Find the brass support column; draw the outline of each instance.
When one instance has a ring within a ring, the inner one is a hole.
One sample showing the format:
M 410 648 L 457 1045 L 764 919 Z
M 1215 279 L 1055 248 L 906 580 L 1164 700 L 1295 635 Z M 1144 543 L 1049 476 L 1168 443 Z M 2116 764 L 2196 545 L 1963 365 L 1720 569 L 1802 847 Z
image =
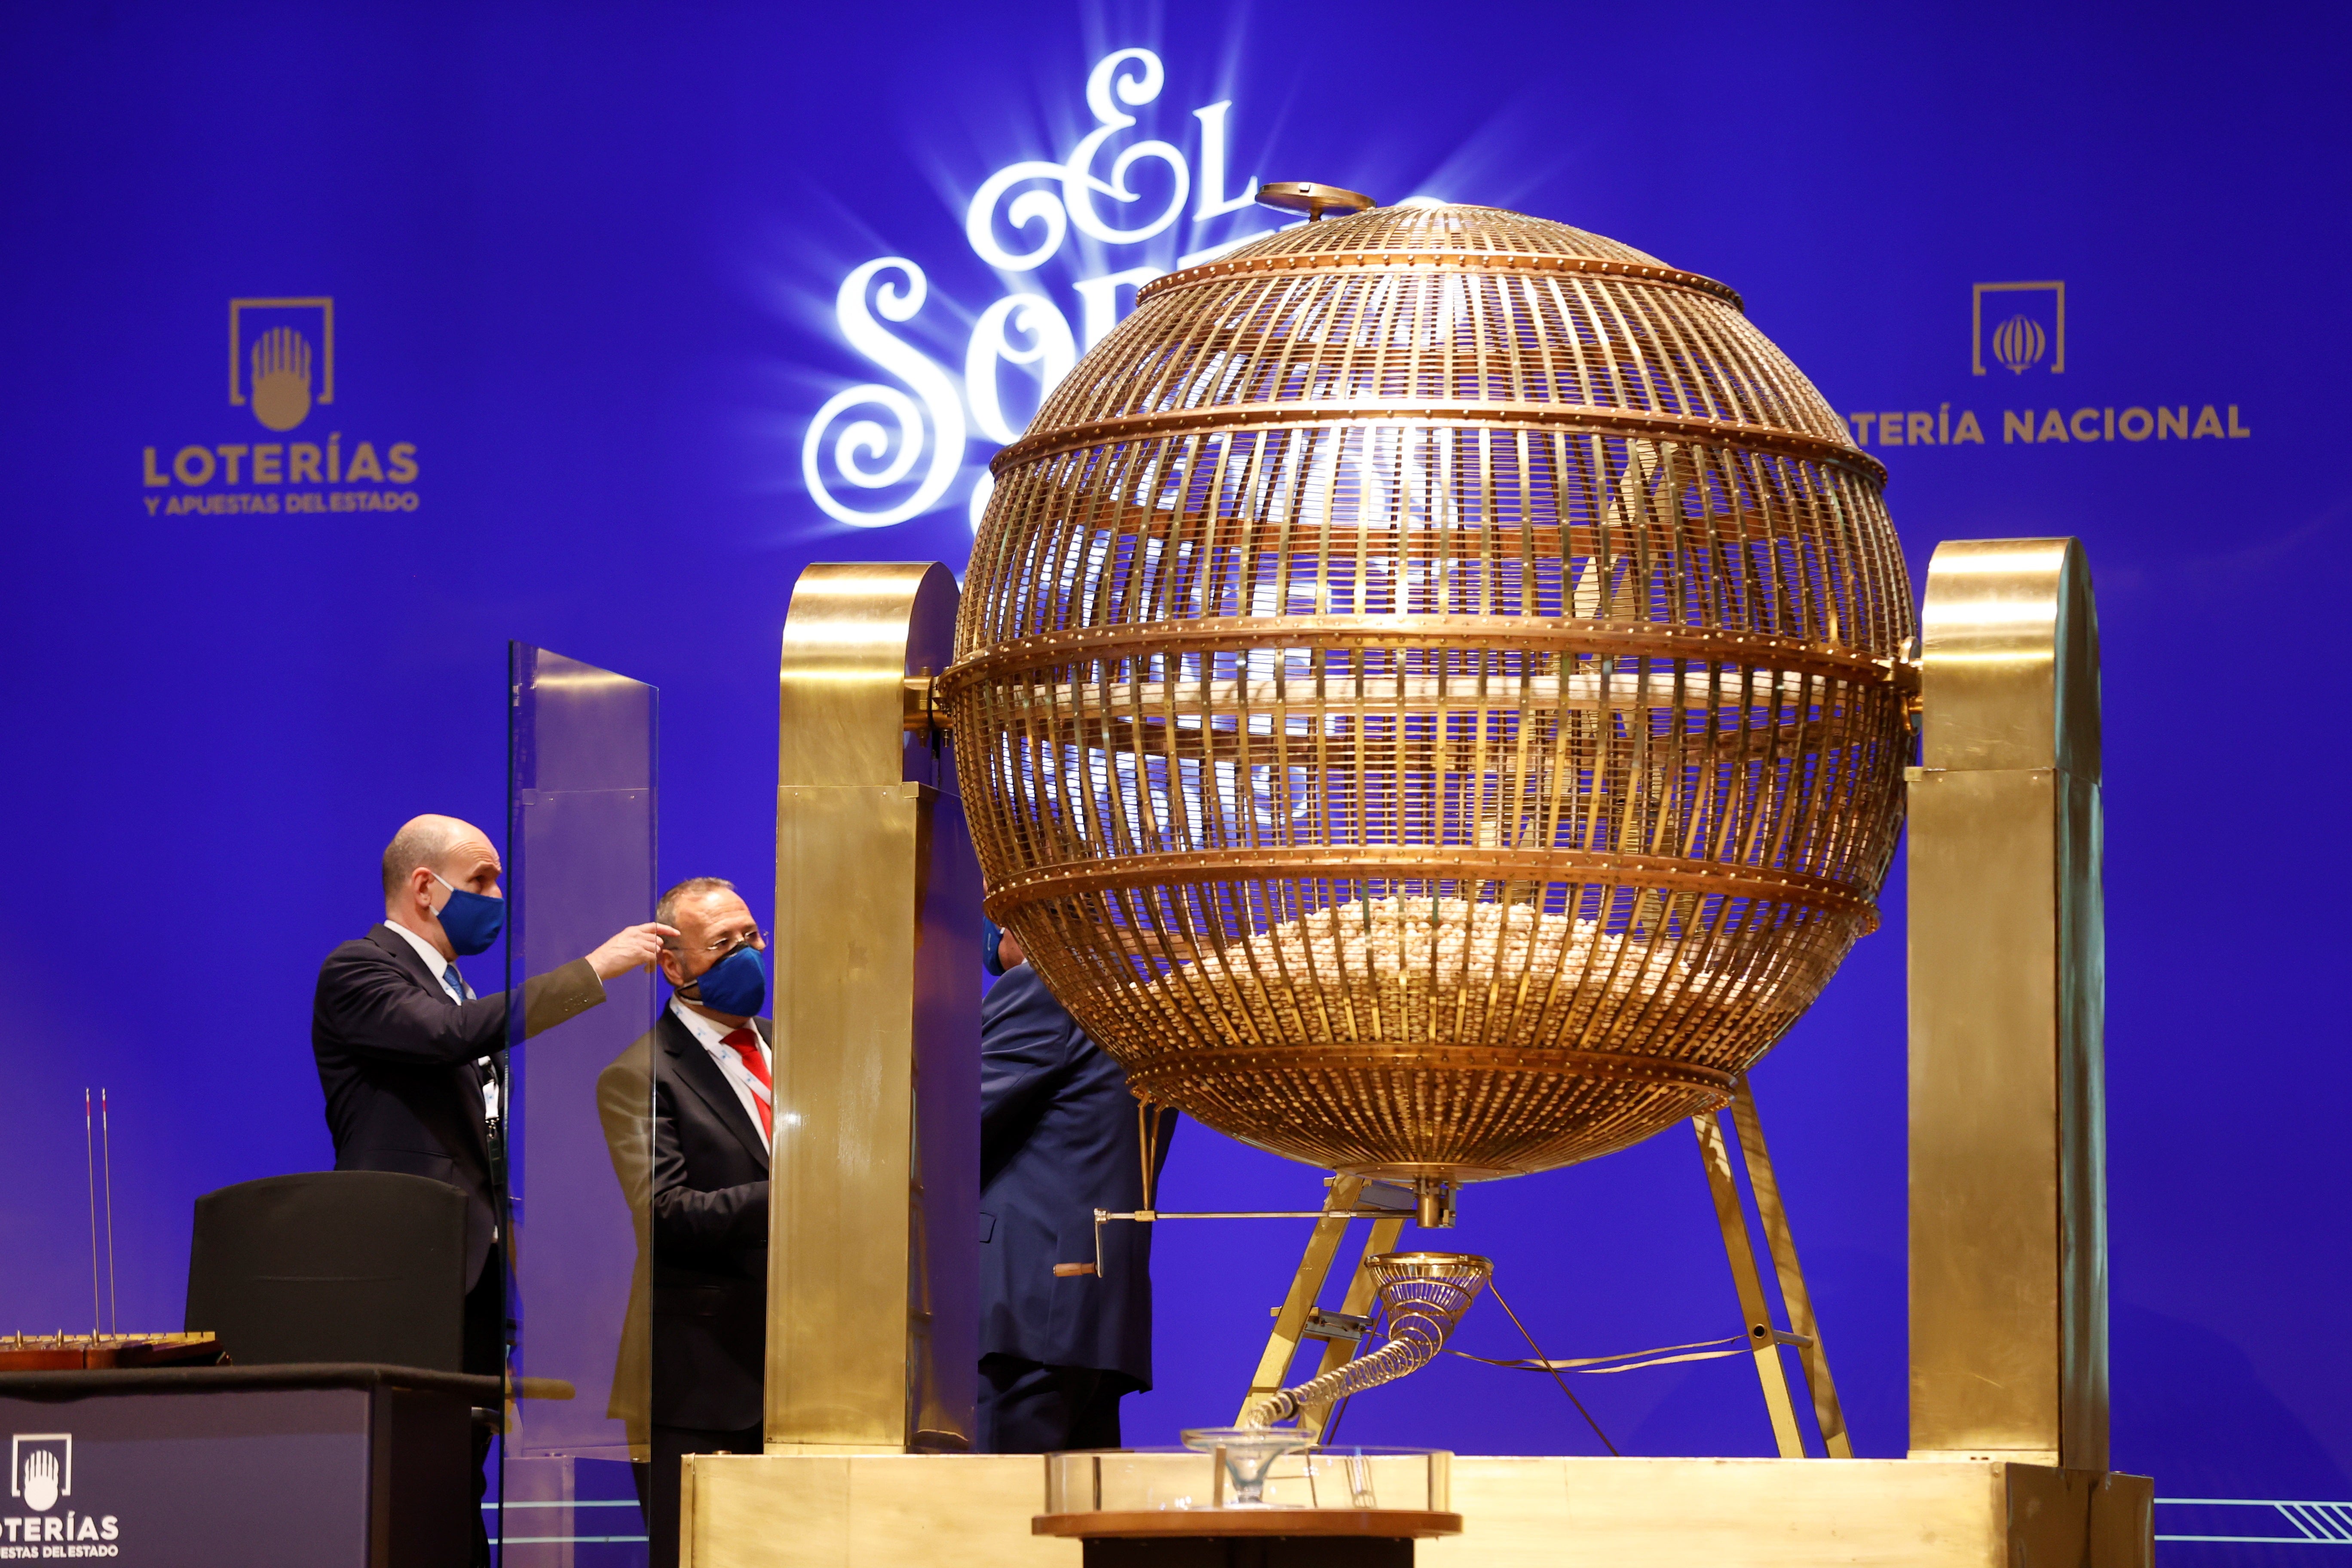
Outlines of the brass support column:
M 1923 766 L 1909 771 L 1910 1454 L 1920 1458 L 1984 1458 L 2101 1470 L 2108 1468 L 2103 1037 L 2104 967 L 2098 641 L 2091 581 L 2079 542 L 2062 540 L 1947 542 L 1932 558 L 1923 605 Z
M 774 958 L 778 1032 L 764 1426 L 768 1453 L 864 1453 L 969 1449 L 976 1429 L 979 936 L 979 876 L 949 757 L 936 729 L 908 721 L 909 679 L 946 668 L 958 595 L 951 574 L 937 563 L 811 564 L 795 584 L 782 641 Z

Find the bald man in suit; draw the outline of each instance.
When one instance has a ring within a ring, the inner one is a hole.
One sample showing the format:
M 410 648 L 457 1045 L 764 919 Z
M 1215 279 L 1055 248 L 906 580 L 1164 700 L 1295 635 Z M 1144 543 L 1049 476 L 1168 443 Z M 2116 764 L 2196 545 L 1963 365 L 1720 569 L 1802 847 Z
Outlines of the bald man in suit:
M 403 826 L 381 862 L 385 919 L 361 939 L 342 943 L 323 962 L 314 994 L 313 1045 L 339 1170 L 390 1171 L 425 1176 L 456 1187 L 467 1196 L 466 1278 L 462 1366 L 467 1373 L 496 1376 L 503 1371 L 506 1310 L 497 1196 L 495 1121 L 499 1113 L 497 1056 L 509 1041 L 510 994 L 478 995 L 457 968 L 457 958 L 488 951 L 503 929 L 500 858 L 484 833 L 456 817 L 425 815 Z M 583 958 L 524 983 L 521 996 L 525 1035 L 537 1035 L 604 1001 L 604 981 L 657 961 L 669 928 L 651 923 L 626 928 Z M 477 1500 L 487 1488 L 480 1468 L 490 1434 L 476 1430 Z M 477 1510 L 476 1563 L 488 1562 Z

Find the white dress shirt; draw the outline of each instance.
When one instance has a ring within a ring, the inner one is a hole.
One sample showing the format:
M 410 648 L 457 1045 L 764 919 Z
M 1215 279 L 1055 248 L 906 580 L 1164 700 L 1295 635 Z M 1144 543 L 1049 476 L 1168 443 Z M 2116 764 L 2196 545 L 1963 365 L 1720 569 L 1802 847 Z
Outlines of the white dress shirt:
M 386 925 L 405 940 L 416 952 L 450 999 L 474 1000 L 477 994 L 452 961 L 445 958 L 428 941 L 397 921 L 387 920 Z M 480 1072 L 486 1121 L 495 1125 L 499 1114 L 499 1079 L 490 1057 L 486 1056 L 476 1060 Z M 494 1226 L 494 1240 L 501 1227 Z
M 672 995 L 669 1010 L 681 1021 L 719 1068 L 735 1093 L 754 1130 L 762 1126 L 760 1100 L 773 1092 L 769 1086 L 761 1086 L 736 1049 L 723 1042 L 731 1030 L 689 1007 L 679 996 Z M 772 1085 L 774 1056 L 770 1042 L 760 1034 L 755 1022 L 742 1026 L 752 1031 Z M 772 1152 L 772 1129 L 768 1142 Z
M 447 991 L 450 978 L 447 972 L 455 967 L 453 961 L 444 958 L 429 941 L 397 921 L 386 921 L 388 927 L 404 939 L 416 952 L 436 981 Z M 473 998 L 475 994 L 460 973 L 455 978 L 467 999 Z
M 398 922 L 387 921 L 387 925 L 410 943 L 439 982 L 443 991 L 455 1002 L 462 991 L 464 1000 L 476 999 L 478 994 L 457 969 L 454 961 L 444 959 L 429 942 Z M 498 1118 L 499 1086 L 491 1058 L 486 1055 L 476 1061 L 482 1073 L 486 1118 L 494 1121 Z

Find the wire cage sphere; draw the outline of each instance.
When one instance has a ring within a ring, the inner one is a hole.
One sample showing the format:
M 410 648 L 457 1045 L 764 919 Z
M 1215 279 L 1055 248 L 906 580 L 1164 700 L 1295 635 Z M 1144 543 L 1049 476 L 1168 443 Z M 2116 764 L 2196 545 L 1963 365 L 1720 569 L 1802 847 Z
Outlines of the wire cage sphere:
M 1146 1095 L 1253 1144 L 1327 1168 L 1389 1178 L 1475 1180 L 1548 1169 L 1616 1150 L 1712 1106 L 1808 1005 L 1864 931 L 1899 830 L 1913 608 L 1876 463 L 1725 286 L 1582 230 L 1486 206 L 1411 205 L 1300 225 L 1142 287 L 1136 309 L 1054 389 L 1024 437 L 1000 453 L 941 683 L 992 919 L 1014 932 L 1051 988 Z

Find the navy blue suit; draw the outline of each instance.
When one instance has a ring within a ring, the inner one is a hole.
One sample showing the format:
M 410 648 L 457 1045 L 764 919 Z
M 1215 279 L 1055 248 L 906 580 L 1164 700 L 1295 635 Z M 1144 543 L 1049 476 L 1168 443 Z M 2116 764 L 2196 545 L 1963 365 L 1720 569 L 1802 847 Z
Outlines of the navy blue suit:
M 404 938 L 381 922 L 363 938 L 341 944 L 322 963 L 314 996 L 313 1045 L 339 1170 L 390 1171 L 426 1176 L 457 1188 L 467 1195 L 467 1285 L 478 1282 L 496 1235 L 479 1058 L 507 1047 L 509 996 L 497 993 L 460 1005 Z M 524 983 L 525 1034 L 535 1035 L 604 1001 L 604 987 L 584 958 Z
M 1074 1409 L 1067 1423 L 1015 1415 L 1012 1407 L 1050 1383 L 1076 1406 L 1108 1405 L 1108 1440 L 1115 1444 L 1117 1397 L 1151 1385 L 1151 1297 L 1149 1268 L 1151 1226 L 1115 1221 L 1102 1228 L 1102 1273 L 1056 1276 L 1054 1266 L 1096 1263 L 1093 1210 L 1133 1211 L 1143 1204 L 1138 1107 L 1121 1068 L 1089 1038 L 1025 963 L 999 979 L 983 1002 L 982 1037 L 982 1186 L 980 1201 L 983 1446 L 1003 1453 L 1097 1445 L 1105 1428 Z M 1162 1110 L 1158 1154 L 1163 1166 L 1175 1117 Z
M 314 994 L 313 1046 L 339 1171 L 384 1171 L 427 1176 L 465 1194 L 467 1294 L 463 1304 L 463 1371 L 494 1376 L 503 1370 L 506 1314 L 503 1264 L 494 1258 L 497 1221 L 479 1058 L 505 1049 L 509 1037 L 509 994 L 499 993 L 459 1004 L 408 941 L 381 922 L 364 938 L 341 944 L 323 962 Z M 605 1000 L 602 984 L 585 958 L 524 982 L 525 1036 L 534 1036 Z M 473 1427 L 474 1497 L 485 1496 L 488 1430 Z M 472 1563 L 483 1568 L 489 1563 L 487 1537 L 476 1510 Z

